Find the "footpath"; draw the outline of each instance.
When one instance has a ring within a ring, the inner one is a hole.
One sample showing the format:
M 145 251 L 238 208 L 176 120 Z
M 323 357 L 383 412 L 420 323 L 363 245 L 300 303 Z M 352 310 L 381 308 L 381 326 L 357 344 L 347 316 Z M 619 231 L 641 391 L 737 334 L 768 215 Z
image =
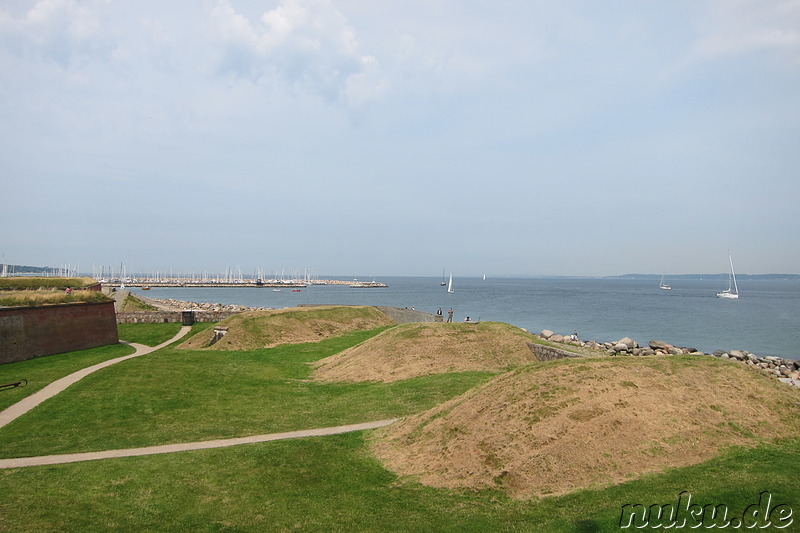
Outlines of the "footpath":
M 235 438 L 172 444 L 146 447 L 21 458 L 0 459 L 0 469 L 59 464 L 87 461 L 111 458 L 128 457 L 207 449 L 296 438 L 331 435 L 377 428 L 393 423 L 397 419 L 389 419 L 355 424 Z M 51 383 L 35 393 L 0 412 L 0 428 L 26 413 L 46 400 L 51 398 L 86 376 L 96 371 L 129 359 L 152 353 L 182 338 L 191 330 L 191 326 L 183 326 L 179 332 L 171 339 L 154 347 L 150 347 L 135 343 L 126 343 L 135 348 L 135 353 L 102 362 L 75 372 Z

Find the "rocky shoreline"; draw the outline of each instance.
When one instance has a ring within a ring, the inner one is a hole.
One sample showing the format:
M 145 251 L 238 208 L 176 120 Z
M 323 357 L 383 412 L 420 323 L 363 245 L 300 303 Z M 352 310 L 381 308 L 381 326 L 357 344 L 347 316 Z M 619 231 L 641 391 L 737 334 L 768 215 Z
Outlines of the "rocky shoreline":
M 565 336 L 557 334 L 549 330 L 543 330 L 538 336 L 543 339 L 552 342 L 595 349 L 609 356 L 641 356 L 664 355 L 698 355 L 710 356 L 735 361 L 766 373 L 796 387 L 800 387 L 800 361 L 773 356 L 759 356 L 744 350 L 716 350 L 711 353 L 702 352 L 694 348 L 675 346 L 665 342 L 657 340 L 650 340 L 647 346 L 641 346 L 631 338 L 625 337 L 615 342 L 584 341 L 579 339 L 576 334 Z
M 224 312 L 235 312 L 272 310 L 272 308 L 260 307 L 253 307 L 216 303 L 200 303 L 176 300 L 172 299 L 160 299 L 145 297 L 141 295 L 135 296 L 144 302 L 153 306 L 163 311 L 184 311 L 188 310 L 197 311 Z

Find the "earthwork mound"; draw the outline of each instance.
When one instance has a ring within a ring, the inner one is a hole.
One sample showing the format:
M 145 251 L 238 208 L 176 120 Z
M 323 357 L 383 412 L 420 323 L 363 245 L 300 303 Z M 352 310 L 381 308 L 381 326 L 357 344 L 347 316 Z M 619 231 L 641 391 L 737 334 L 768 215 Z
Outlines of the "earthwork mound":
M 273 347 L 284 344 L 315 342 L 352 331 L 373 329 L 394 324 L 394 321 L 374 307 L 360 306 L 321 306 L 317 307 L 290 308 L 270 311 L 250 311 L 239 314 L 220 322 L 219 326 L 228 327 L 227 333 L 211 346 L 213 328 L 206 329 L 180 345 L 179 348 L 190 349 L 231 350 L 249 350 Z
M 432 486 L 450 488 L 504 488 L 512 497 L 523 498 L 562 494 L 582 488 L 598 488 L 635 478 L 644 473 L 705 462 L 730 445 L 751 445 L 767 440 L 800 434 L 800 392 L 739 365 L 710 358 L 664 357 L 634 358 L 598 358 L 564 360 L 530 365 L 504 374 L 483 385 L 426 412 L 394 424 L 376 434 L 371 444 L 376 454 L 389 469 Z
M 378 381 L 389 382 L 438 373 L 468 371 L 500 371 L 537 360 L 526 343 L 535 340 L 533 336 L 516 327 L 497 322 L 470 323 L 417 323 L 400 325 L 390 329 L 352 348 L 317 362 L 314 378 L 321 381 Z

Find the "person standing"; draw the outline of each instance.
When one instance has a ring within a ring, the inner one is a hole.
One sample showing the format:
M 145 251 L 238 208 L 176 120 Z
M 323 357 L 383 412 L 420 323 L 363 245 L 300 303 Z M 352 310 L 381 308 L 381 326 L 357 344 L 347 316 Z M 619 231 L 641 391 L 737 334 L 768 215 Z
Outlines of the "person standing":
M 450 323 L 452 322 L 453 316 L 454 313 L 452 308 L 451 307 L 448 311 L 448 317 L 447 322 Z

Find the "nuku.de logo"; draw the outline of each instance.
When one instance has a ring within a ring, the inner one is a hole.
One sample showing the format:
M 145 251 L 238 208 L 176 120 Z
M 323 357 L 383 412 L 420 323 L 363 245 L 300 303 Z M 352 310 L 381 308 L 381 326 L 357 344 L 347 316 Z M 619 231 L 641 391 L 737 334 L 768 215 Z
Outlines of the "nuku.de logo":
M 790 526 L 793 522 L 793 510 L 788 504 L 773 504 L 771 492 L 765 491 L 760 493 L 758 502 L 747 506 L 740 516 L 735 516 L 726 504 L 704 504 L 692 503 L 691 492 L 685 491 L 680 493 L 676 504 L 668 503 L 663 505 L 655 504 L 648 506 L 641 504 L 626 504 L 622 506 L 619 525 L 620 529 L 661 529 L 702 528 L 761 529 L 769 527 L 780 529 Z

